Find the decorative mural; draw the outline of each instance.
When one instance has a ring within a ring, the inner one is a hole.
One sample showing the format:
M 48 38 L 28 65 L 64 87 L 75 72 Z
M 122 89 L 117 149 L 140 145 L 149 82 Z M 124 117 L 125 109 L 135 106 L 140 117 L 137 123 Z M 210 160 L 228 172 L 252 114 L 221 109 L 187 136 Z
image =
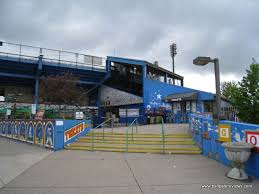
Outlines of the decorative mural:
M 63 119 L 53 120 L 46 119 L 38 120 L 34 119 L 18 120 L 9 119 L 7 120 L 0 120 L 0 136 L 2 136 L 14 139 L 32 144 L 34 144 L 57 150 L 63 149 L 65 145 L 72 142 L 76 140 L 79 136 L 84 135 L 89 132 L 91 125 L 91 120 L 61 120 Z
M 22 141 L 40 145 L 51 148 L 53 148 L 54 144 L 53 145 L 54 139 L 54 120 L 0 120 L 0 136 L 4 136 Z
M 162 101 L 162 95 L 160 90 L 159 90 L 155 91 L 156 92 L 150 94 L 150 99 L 147 103 L 145 108 L 149 110 L 153 108 L 157 108 L 155 109 L 162 107 L 167 109 L 165 110 L 172 110 L 172 105 L 170 103 L 166 103 Z
M 198 99 L 197 103 L 193 103 L 190 108 L 192 107 L 192 111 L 194 112 L 198 111 L 200 112 L 204 111 L 202 109 L 203 107 L 201 102 L 205 100 L 213 100 L 214 98 L 213 94 L 184 87 L 161 82 L 156 80 L 151 80 L 145 77 L 144 82 L 144 97 L 143 95 L 144 101 L 144 107 L 148 109 L 163 107 L 167 107 L 171 109 L 170 104 L 164 103 L 160 100 L 162 99 L 169 95 L 174 94 L 184 93 L 197 92 L 198 94 L 197 99 L 198 97 Z M 177 105 L 176 109 L 178 109 L 179 105 Z
M 202 150 L 204 155 L 214 159 L 226 165 L 230 165 L 230 161 L 225 157 L 224 149 L 221 144 L 225 141 L 238 142 L 248 142 L 254 144 L 257 150 L 259 150 L 259 125 L 245 123 L 241 123 L 229 121 L 225 120 L 226 121 L 220 121 L 219 125 L 213 124 L 213 120 L 211 116 L 207 117 L 204 115 L 193 114 L 189 114 L 189 131 L 192 135 L 194 140 L 196 144 L 200 146 Z M 249 160 L 246 164 L 246 170 L 249 175 L 257 177 L 259 180 L 259 151 L 255 152 L 252 152 L 251 156 Z
M 53 122 L 49 121 L 48 121 L 45 127 L 45 133 L 44 142 L 44 146 L 47 147 L 53 148 L 54 142 L 54 127 Z

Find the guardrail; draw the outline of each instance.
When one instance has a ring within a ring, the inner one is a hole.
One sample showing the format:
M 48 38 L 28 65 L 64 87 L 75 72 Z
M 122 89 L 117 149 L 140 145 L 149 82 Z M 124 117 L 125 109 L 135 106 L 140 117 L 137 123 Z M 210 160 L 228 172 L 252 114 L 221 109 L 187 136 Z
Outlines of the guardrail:
M 112 120 L 112 118 L 110 118 L 106 120 L 105 121 L 98 125 L 94 128 L 92 130 L 92 151 L 94 151 L 94 143 L 95 131 L 96 129 L 101 127 L 103 132 L 103 135 L 102 136 L 104 141 L 104 127 L 103 126 L 107 123 L 109 122 L 109 124 Z M 113 132 L 113 127 L 112 130 Z
M 133 130 L 134 126 L 137 134 L 137 124 L 138 126 L 137 118 L 135 118 L 132 122 L 126 129 L 126 152 L 128 152 L 128 131 L 131 127 L 132 133 L 131 138 L 132 136 L 132 142 L 133 140 Z
M 163 152 L 164 154 L 165 152 L 165 140 L 164 127 L 164 122 L 162 118 L 161 127 L 162 140 Z
M 88 55 L 77 53 L 72 52 L 46 48 L 32 46 L 20 44 L 5 42 L 0 42 L 2 46 L 0 46 L 0 55 L 7 57 L 13 57 L 18 59 L 19 60 L 37 60 L 40 55 L 44 56 L 43 57 L 43 63 L 46 62 L 61 64 L 68 64 L 76 66 L 78 65 L 83 66 L 88 66 L 88 67 L 104 69 L 106 68 L 106 66 L 104 62 L 105 58 L 89 55 Z

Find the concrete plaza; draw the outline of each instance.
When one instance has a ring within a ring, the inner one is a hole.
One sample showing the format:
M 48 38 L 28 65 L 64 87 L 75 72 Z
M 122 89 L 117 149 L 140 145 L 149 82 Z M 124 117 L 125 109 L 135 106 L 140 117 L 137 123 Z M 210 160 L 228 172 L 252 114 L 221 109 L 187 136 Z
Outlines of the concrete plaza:
M 170 194 L 175 193 L 222 193 L 224 192 L 236 194 L 241 193 L 258 193 L 259 189 L 259 181 L 244 182 L 228 179 L 224 174 L 230 169 L 213 160 L 200 155 L 175 155 L 141 154 L 118 153 L 106 152 L 94 152 L 66 150 L 55 152 L 42 148 L 15 141 L 0 137 L 0 188 L 0 194 L 23 194 L 66 193 L 70 194 L 79 193 L 101 193 L 122 194 L 127 193 L 131 194 L 152 193 Z M 217 188 L 202 188 L 203 185 Z M 234 187 L 232 188 L 219 188 L 220 187 Z

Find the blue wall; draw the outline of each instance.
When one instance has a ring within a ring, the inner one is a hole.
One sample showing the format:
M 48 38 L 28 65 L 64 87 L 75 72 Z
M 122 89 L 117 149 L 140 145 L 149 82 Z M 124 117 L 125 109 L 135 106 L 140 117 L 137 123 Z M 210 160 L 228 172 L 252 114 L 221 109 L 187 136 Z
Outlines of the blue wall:
M 195 142 L 202 150 L 204 155 L 216 160 L 217 160 L 223 164 L 229 166 L 231 162 L 225 157 L 224 149 L 221 144 L 222 142 L 218 141 L 218 126 L 213 124 L 212 118 L 203 116 L 200 116 L 196 114 L 189 114 L 189 130 L 192 135 Z M 250 124 L 246 123 L 240 123 L 229 121 L 220 121 L 220 124 L 229 124 L 231 127 L 231 142 L 245 142 L 245 130 L 259 130 L 259 125 Z M 245 168 L 248 175 L 253 176 L 259 179 L 259 151 L 252 151 L 251 156 L 246 164 Z M 208 134 L 204 137 L 203 134 Z
M 0 120 L 0 136 L 9 138 L 28 143 L 35 144 L 56 150 L 64 149 L 64 146 L 75 141 L 78 137 L 86 134 L 90 130 L 91 126 L 91 120 L 48 120 L 42 119 L 44 120 L 35 120 L 31 119 L 21 120 L 10 119 L 8 120 Z M 65 132 L 80 124 L 85 127 L 78 129 L 78 133 L 72 136 L 69 140 L 65 141 Z
M 75 141 L 77 138 L 86 134 L 90 131 L 91 125 L 91 120 L 56 120 L 55 133 L 55 139 L 54 150 L 58 150 L 63 149 L 66 145 L 71 143 Z M 79 124 L 80 124 L 83 123 L 84 125 L 84 130 L 77 134 L 67 141 L 64 140 L 64 136 L 65 132 Z M 58 122 L 63 122 L 63 125 L 57 125 Z
M 197 107 L 197 111 L 202 111 L 202 102 L 200 101 L 209 100 L 213 100 L 214 98 L 212 93 L 209 93 L 184 87 L 180 86 L 173 85 L 155 80 L 151 80 L 145 77 L 144 82 L 144 87 L 143 85 L 144 95 L 143 97 L 144 101 L 144 108 L 150 107 L 151 108 L 157 108 L 161 106 L 166 107 L 170 105 L 167 103 L 162 102 L 162 99 L 166 96 L 171 94 L 182 93 L 194 92 L 198 92 L 198 97 L 197 102 L 198 100 Z

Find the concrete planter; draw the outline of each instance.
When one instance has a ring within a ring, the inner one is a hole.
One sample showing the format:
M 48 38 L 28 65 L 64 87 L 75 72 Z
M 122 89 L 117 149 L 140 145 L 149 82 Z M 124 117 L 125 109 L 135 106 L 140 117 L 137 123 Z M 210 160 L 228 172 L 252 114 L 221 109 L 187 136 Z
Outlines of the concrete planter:
M 227 177 L 239 180 L 243 180 L 248 179 L 248 177 L 244 170 L 243 171 L 244 164 L 249 158 L 251 153 L 251 149 L 255 146 L 253 145 L 248 143 L 238 142 L 231 142 L 229 143 L 223 143 L 222 145 L 225 149 L 224 151 L 226 156 L 228 160 L 232 162 L 234 167 L 227 173 Z

